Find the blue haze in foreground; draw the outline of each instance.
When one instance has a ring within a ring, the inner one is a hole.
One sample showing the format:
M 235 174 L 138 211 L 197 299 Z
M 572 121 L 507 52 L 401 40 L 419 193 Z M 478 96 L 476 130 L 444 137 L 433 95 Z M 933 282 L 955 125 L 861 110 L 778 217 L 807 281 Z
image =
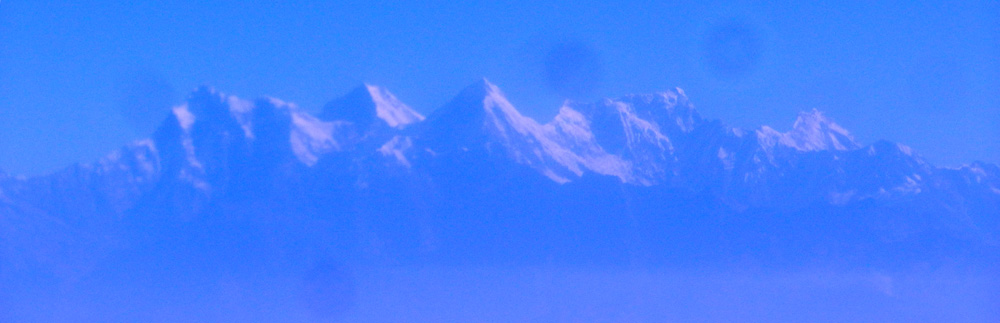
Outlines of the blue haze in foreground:
M 149 139 L 136 141 L 93 163 L 79 164 L 42 177 L 0 176 L 0 321 L 233 321 L 299 322 L 458 321 L 809 321 L 988 322 L 1000 320 L 1000 267 L 1000 169 L 996 164 L 973 163 L 953 168 L 934 167 L 905 145 L 886 141 L 862 143 L 820 111 L 802 111 L 789 131 L 735 128 L 701 116 L 682 89 L 585 102 L 566 101 L 554 118 L 544 124 L 522 115 L 496 86 L 483 79 L 470 85 L 426 118 L 377 85 L 360 86 L 314 115 L 273 97 L 249 101 L 205 87 L 197 89 L 163 121 Z

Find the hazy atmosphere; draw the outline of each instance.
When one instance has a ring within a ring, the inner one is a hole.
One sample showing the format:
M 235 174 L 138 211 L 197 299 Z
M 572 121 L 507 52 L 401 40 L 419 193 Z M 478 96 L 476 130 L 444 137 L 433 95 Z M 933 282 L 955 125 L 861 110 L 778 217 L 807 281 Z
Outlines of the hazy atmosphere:
M 1000 31 L 1000 5 L 997 1 L 869 2 L 798 4 L 710 1 L 551 2 L 373 1 L 0 1 L 0 322 L 1000 322 Z
M 748 129 L 768 125 L 783 131 L 791 127 L 796 112 L 818 108 L 846 127 L 864 144 L 883 139 L 906 143 L 938 166 L 956 166 L 978 160 L 1000 163 L 1000 121 L 1000 4 L 994 1 L 902 1 L 780 5 L 746 1 L 633 1 L 613 4 L 596 1 L 523 2 L 503 1 L 477 2 L 431 1 L 392 3 L 349 1 L 242 2 L 238 1 L 161 1 L 146 3 L 96 0 L 83 3 L 5 0 L 0 3 L 0 125 L 0 169 L 13 174 L 41 174 L 78 162 L 91 162 L 130 141 L 148 136 L 168 111 L 197 86 L 208 85 L 245 98 L 274 96 L 314 111 L 364 82 L 384 86 L 424 115 L 440 107 L 470 82 L 485 76 L 505 90 L 518 109 L 544 123 L 554 116 L 565 98 L 582 101 L 683 88 L 703 115 Z

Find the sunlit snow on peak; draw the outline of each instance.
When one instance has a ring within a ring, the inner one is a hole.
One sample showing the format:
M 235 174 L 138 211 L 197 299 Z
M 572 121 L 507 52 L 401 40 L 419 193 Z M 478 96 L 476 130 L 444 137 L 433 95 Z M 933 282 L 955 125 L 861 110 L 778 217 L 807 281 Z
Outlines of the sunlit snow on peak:
M 424 120 L 424 117 L 408 106 L 400 101 L 390 92 L 380 87 L 368 84 L 364 85 L 375 105 L 376 116 L 382 120 L 391 127 L 398 128 Z
M 832 150 L 848 150 L 855 149 L 859 147 L 850 133 L 814 108 L 812 111 L 800 113 L 791 130 L 785 136 L 783 142 L 787 145 L 803 151 Z

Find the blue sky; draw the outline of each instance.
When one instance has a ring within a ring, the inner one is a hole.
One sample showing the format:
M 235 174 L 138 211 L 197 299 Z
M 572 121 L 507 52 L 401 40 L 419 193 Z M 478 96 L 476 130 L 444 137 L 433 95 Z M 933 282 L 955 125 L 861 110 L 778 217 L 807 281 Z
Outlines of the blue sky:
M 39 174 L 79 161 L 91 161 L 133 139 L 143 138 L 188 91 L 202 84 L 244 97 L 275 96 L 313 111 L 365 81 L 384 86 L 420 112 L 429 113 L 481 76 L 501 86 L 513 103 L 526 114 L 547 122 L 565 99 L 586 100 L 683 87 L 703 115 L 751 129 L 764 124 L 787 131 L 799 110 L 821 109 L 854 133 L 863 144 L 885 139 L 909 144 L 935 164 L 949 166 L 977 160 L 1000 163 L 1000 10 L 997 1 L 867 2 L 779 5 L 765 3 L 722 1 L 636 1 L 625 4 L 579 1 L 541 3 L 502 1 L 483 2 L 429 1 L 397 3 L 358 1 L 237 2 L 233 1 L 161 1 L 146 3 L 95 0 L 84 3 L 2 0 L 0 12 L 0 168 L 10 173 Z

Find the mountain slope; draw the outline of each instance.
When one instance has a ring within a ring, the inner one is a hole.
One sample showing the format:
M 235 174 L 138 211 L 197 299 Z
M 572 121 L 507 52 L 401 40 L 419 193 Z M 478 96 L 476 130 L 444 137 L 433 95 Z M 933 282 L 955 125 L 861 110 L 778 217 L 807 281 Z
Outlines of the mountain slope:
M 425 118 L 384 89 L 367 84 L 328 104 L 318 118 L 274 97 L 248 101 L 207 88 L 199 88 L 171 113 L 151 138 L 127 145 L 94 164 L 79 164 L 49 175 L 31 178 L 0 177 L 0 248 L 20 263 L 52 264 L 53 255 L 27 252 L 42 249 L 36 236 L 59 242 L 63 253 L 89 254 L 73 264 L 79 268 L 122 250 L 162 250 L 182 238 L 189 244 L 176 244 L 175 254 L 246 240 L 273 242 L 260 247 L 285 256 L 332 252 L 348 257 L 388 261 L 458 261 L 475 253 L 480 261 L 567 259 L 596 262 L 638 258 L 685 262 L 718 252 L 720 261 L 747 256 L 775 259 L 762 251 L 789 252 L 806 244 L 822 250 L 876 257 L 878 248 L 889 246 L 910 252 L 934 250 L 947 257 L 953 246 L 970 246 L 964 250 L 995 250 L 1000 232 L 1000 170 L 996 165 L 976 163 L 955 169 L 934 168 L 905 145 L 882 141 L 866 145 L 857 143 L 849 132 L 817 110 L 800 114 L 789 132 L 782 133 L 765 126 L 754 130 L 728 127 L 720 121 L 703 119 L 681 89 L 588 103 L 566 102 L 552 121 L 541 123 L 522 115 L 497 87 L 483 79 L 462 90 L 454 99 Z M 780 241 L 757 250 L 761 241 Z M 235 235 L 231 238 L 214 236 L 219 232 Z

